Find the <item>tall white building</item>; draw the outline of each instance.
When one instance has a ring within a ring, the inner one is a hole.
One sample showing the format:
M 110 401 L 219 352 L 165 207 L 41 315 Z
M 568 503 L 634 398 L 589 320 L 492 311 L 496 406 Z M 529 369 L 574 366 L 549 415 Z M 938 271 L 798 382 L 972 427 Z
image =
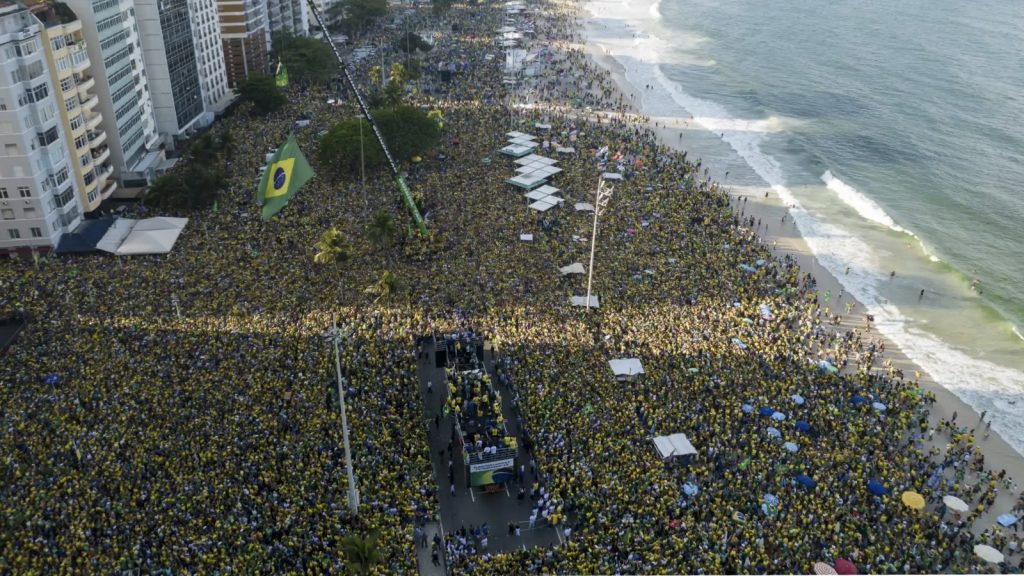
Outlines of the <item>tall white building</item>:
M 268 0 L 267 5 L 268 19 L 272 33 L 284 31 L 297 36 L 306 36 L 309 32 L 311 17 L 305 0 Z
M 234 98 L 234 93 L 229 89 L 220 24 L 219 25 L 217 0 L 189 0 L 189 9 L 191 17 L 193 39 L 196 50 L 200 85 L 205 111 L 201 124 L 206 125 L 212 122 L 213 118 L 227 107 Z
M 39 21 L 27 9 L 0 0 L 0 252 L 9 253 L 28 247 L 46 250 L 55 247 L 64 233 L 74 230 L 82 220 L 82 210 L 78 192 L 69 168 L 67 147 L 54 89 L 42 45 L 44 38 Z
M 130 0 L 65 0 L 81 21 L 95 81 L 94 89 L 98 97 L 104 128 L 120 190 L 131 193 L 144 187 L 158 175 L 165 159 L 157 129 L 153 106 L 136 19 L 135 9 Z

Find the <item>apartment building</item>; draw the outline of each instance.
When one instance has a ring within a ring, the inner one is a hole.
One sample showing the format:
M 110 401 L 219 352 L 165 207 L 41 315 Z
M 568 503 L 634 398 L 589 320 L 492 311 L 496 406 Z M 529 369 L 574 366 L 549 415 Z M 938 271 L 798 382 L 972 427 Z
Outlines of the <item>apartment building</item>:
M 253 73 L 267 73 L 270 48 L 270 31 L 268 27 L 267 6 L 266 2 L 255 0 L 217 0 L 217 5 L 228 86 L 233 89 Z
M 104 130 L 119 188 L 115 195 L 122 192 L 129 195 L 142 189 L 158 175 L 166 159 L 159 136 L 134 6 L 130 0 L 65 0 L 80 20 L 93 78 L 95 82 L 92 88 L 98 97 L 98 109 L 102 116 L 100 124 Z
M 70 9 L 63 3 L 44 1 L 31 4 L 29 8 L 43 26 L 42 45 L 52 83 L 55 88 L 55 97 L 69 153 L 69 163 L 84 212 L 94 211 L 106 199 L 111 197 L 117 188 L 113 165 L 110 159 L 110 148 L 106 141 L 106 134 L 101 125 L 103 117 L 98 108 L 98 97 L 94 92 L 95 80 L 92 74 L 81 23 Z
M 221 29 L 218 17 L 218 0 L 189 0 L 189 7 L 193 38 L 197 56 L 197 64 L 204 107 L 204 115 L 200 122 L 202 126 L 207 125 L 233 101 L 235 96 L 229 88 Z
M 56 246 L 64 233 L 74 230 L 82 221 L 82 204 L 70 166 L 63 123 L 58 108 L 66 106 L 57 86 L 53 85 L 43 44 L 48 41 L 43 26 L 29 10 L 22 6 L 0 0 L 0 253 L 12 253 L 22 249 L 47 250 Z M 68 50 L 69 62 L 74 63 L 75 57 Z
M 309 34 L 311 19 L 306 0 L 267 0 L 268 21 L 271 33 L 282 32 L 287 32 L 297 36 L 305 36 Z

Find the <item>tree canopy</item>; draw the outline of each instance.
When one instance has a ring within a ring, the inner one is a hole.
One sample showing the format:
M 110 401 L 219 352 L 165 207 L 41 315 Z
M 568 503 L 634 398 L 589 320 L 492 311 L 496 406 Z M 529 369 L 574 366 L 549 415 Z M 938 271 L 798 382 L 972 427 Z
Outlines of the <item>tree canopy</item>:
M 276 84 L 275 79 L 269 75 L 259 74 L 251 74 L 246 80 L 240 83 L 236 89 L 242 100 L 252 102 L 257 113 L 263 115 L 275 111 L 285 103 L 286 99 L 280 88 Z
M 274 61 L 281 60 L 286 66 L 290 79 L 299 82 L 315 82 L 320 83 L 327 82 L 338 73 L 339 68 L 336 58 L 329 45 L 324 41 L 310 37 L 298 37 L 285 32 L 281 32 L 273 35 L 273 53 L 272 57 Z
M 352 34 L 357 34 L 362 32 L 376 19 L 386 15 L 388 11 L 388 0 L 345 0 L 338 5 L 342 7 L 338 11 L 341 15 L 340 28 Z
M 418 51 L 423 52 L 429 52 L 433 47 L 432 45 L 415 32 L 408 32 L 401 36 L 396 40 L 394 45 L 399 51 L 413 53 Z
M 407 160 L 430 149 L 440 139 L 440 129 L 435 121 L 427 116 L 426 112 L 411 106 L 398 106 L 390 109 L 380 109 L 373 111 L 373 115 L 396 160 Z M 363 151 L 366 167 L 370 169 L 383 165 L 386 159 L 368 123 L 362 119 L 349 119 L 334 125 L 320 141 L 319 159 L 324 163 L 338 166 L 344 170 L 354 172 L 359 170 L 360 156 L 359 125 L 362 121 Z
M 156 179 L 150 187 L 145 197 L 146 204 L 158 208 L 191 210 L 210 207 L 215 201 L 217 192 L 225 187 L 226 183 L 223 173 L 223 161 L 235 141 L 229 130 L 217 135 L 207 132 L 195 140 L 182 156 L 184 166 L 175 168 Z

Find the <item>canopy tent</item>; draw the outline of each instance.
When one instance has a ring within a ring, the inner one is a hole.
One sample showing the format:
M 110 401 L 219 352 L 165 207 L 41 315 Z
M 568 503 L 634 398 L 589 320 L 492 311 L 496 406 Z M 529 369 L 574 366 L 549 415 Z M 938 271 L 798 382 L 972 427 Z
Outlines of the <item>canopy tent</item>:
M 622 174 L 609 172 L 604 172 L 601 177 L 606 180 L 622 180 L 623 178 Z
M 550 195 L 554 195 L 561 191 L 560 189 L 555 187 L 548 184 L 546 184 L 536 189 L 536 191 Z
M 505 134 L 510 139 L 512 139 L 524 137 L 530 137 L 530 135 L 517 131 L 511 131 Z
M 574 205 L 576 212 L 594 212 L 594 207 L 589 203 L 581 202 Z
M 587 306 L 587 296 L 572 296 L 570 300 L 571 304 L 578 307 L 583 307 Z M 590 295 L 590 306 L 594 308 L 599 308 L 599 299 L 598 295 Z
M 165 254 L 171 251 L 187 222 L 188 218 L 162 217 L 157 217 L 140 220 L 123 219 L 110 228 L 97 245 L 99 249 L 119 255 L 161 254 Z
M 551 129 L 552 125 L 548 123 L 541 123 L 537 122 L 539 123 L 535 123 L 535 128 L 539 130 L 543 130 L 546 131 Z
M 613 372 L 616 377 L 630 377 L 645 374 L 641 361 L 637 358 L 622 358 L 620 359 L 613 359 L 608 362 Z
M 560 273 L 564 276 L 564 275 L 575 274 L 582 274 L 586 272 L 582 263 L 574 263 L 569 265 L 559 268 Z
M 527 206 L 531 209 L 541 212 L 545 212 L 550 209 L 558 205 L 558 202 L 552 201 L 551 197 L 547 197 L 536 201 Z
M 537 146 L 536 142 L 529 146 L 520 144 L 511 144 L 500 149 L 499 153 L 517 158 L 524 156 L 535 150 Z
M 548 186 L 543 186 L 533 190 L 526 194 L 525 195 L 526 198 L 532 201 L 535 201 L 553 197 L 550 193 L 541 190 L 541 188 L 544 188 Z
M 98 248 L 109 229 L 118 221 L 112 218 L 100 218 L 98 219 L 86 219 L 72 232 L 63 234 L 55 250 L 58 254 L 95 252 Z
M 563 154 L 574 154 L 576 151 L 574 147 L 556 147 L 556 153 Z
M 529 234 L 525 233 L 524 234 L 520 234 L 520 239 L 521 241 L 532 242 L 533 240 L 533 234 Z
M 692 456 L 697 454 L 696 450 L 685 434 L 681 433 L 655 437 L 652 440 L 663 459 L 685 456 Z
M 547 177 L 534 174 L 521 174 L 505 180 L 506 182 L 513 185 L 526 190 L 531 190 L 545 183 L 547 178 Z

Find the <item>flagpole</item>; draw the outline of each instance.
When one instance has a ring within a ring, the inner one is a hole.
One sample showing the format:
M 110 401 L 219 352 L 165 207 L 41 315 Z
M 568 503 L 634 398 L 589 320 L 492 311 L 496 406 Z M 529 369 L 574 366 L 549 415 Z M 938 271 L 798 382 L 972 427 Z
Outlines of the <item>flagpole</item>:
M 348 499 L 350 511 L 354 516 L 358 515 L 359 497 L 354 471 L 354 465 L 351 455 L 344 391 L 342 384 L 343 379 L 341 369 L 339 343 L 341 339 L 341 335 L 337 328 L 336 319 L 332 314 L 332 338 L 334 347 L 339 405 L 342 421 L 343 440 L 348 482 Z

